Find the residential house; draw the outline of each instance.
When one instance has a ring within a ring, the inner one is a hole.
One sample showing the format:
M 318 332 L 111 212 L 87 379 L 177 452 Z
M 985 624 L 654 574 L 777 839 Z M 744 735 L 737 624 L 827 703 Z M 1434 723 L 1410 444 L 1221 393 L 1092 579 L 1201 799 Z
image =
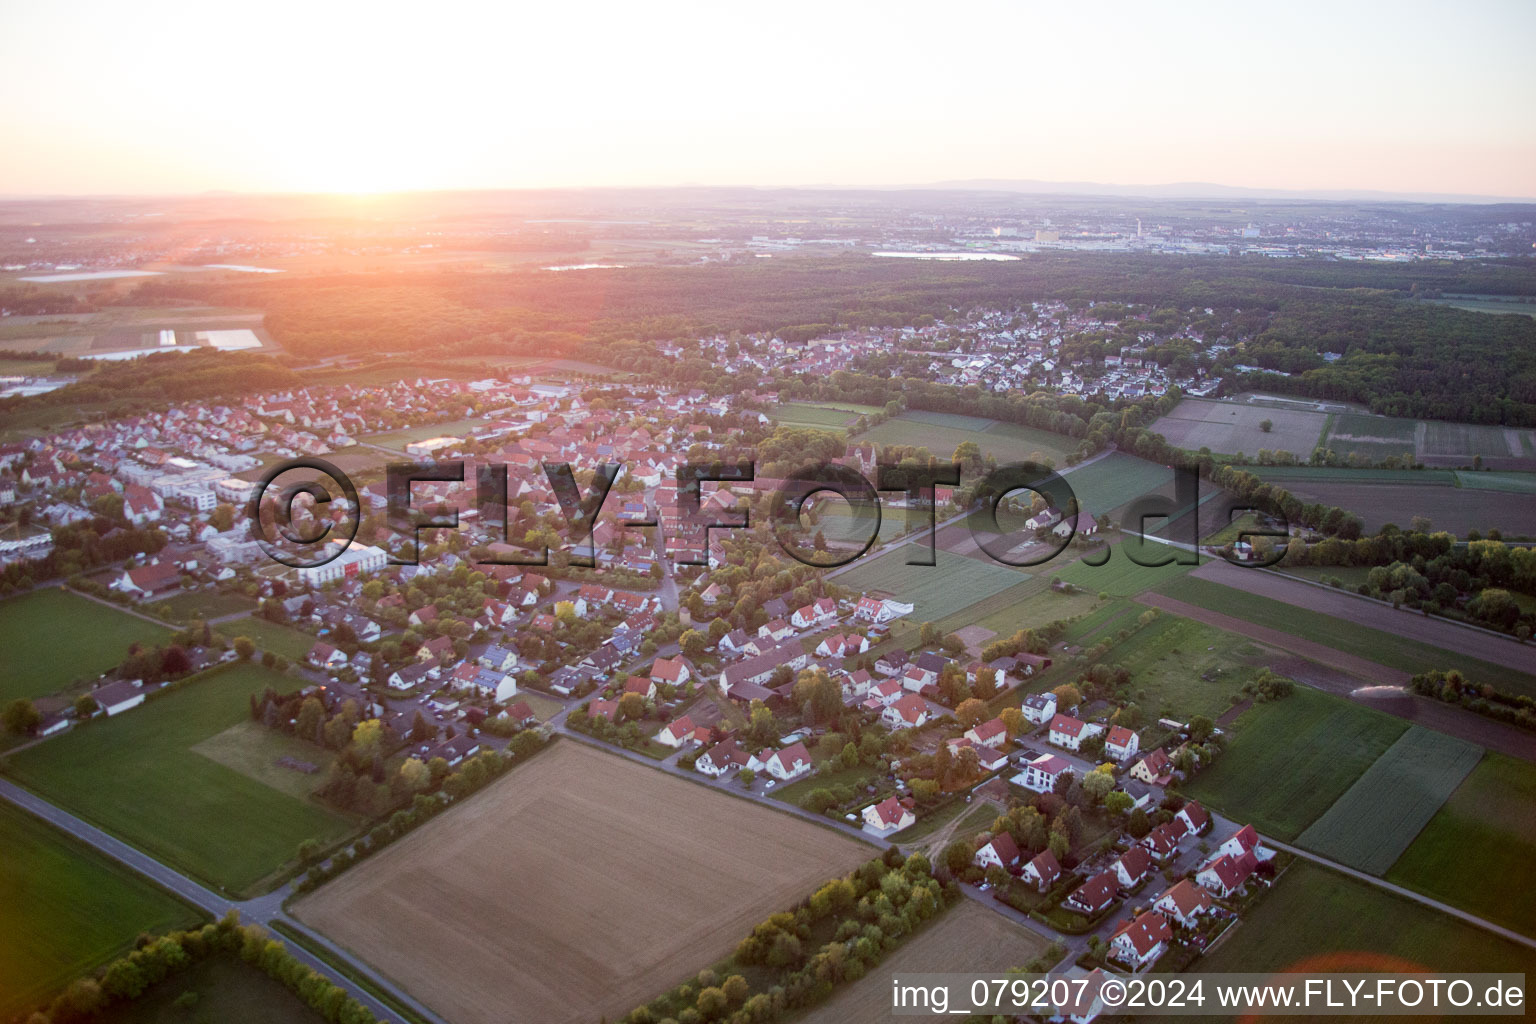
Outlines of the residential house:
M 978 746 L 993 748 L 1000 748 L 1006 743 L 1007 735 L 1007 727 L 1000 718 L 995 718 L 978 724 L 965 733 L 965 737 Z
M 1056 856 L 1049 850 L 1044 850 L 1025 865 L 1020 877 L 1025 882 L 1031 885 L 1041 892 L 1046 892 L 1055 885 L 1061 876 L 1062 870 Z
M 796 742 L 786 747 L 774 751 L 767 757 L 762 759 L 768 774 L 781 781 L 788 781 L 808 774 L 812 768 L 811 757 L 802 742 Z
M 1134 889 L 1144 881 L 1154 868 L 1153 859 L 1145 847 L 1133 846 L 1115 861 L 1113 868 L 1123 889 L 1128 890 Z
M 1036 725 L 1044 724 L 1056 716 L 1057 699 L 1054 693 L 1047 692 L 1039 694 L 1032 694 L 1026 697 L 1022 706 L 1024 717 L 1030 722 Z
M 1021 855 L 1015 842 L 1009 832 L 999 832 L 977 849 L 973 858 L 976 865 L 984 869 L 995 866 L 1010 872 L 1017 871 L 1021 859 Z
M 651 680 L 656 683 L 679 687 L 687 683 L 690 677 L 690 671 L 687 664 L 680 655 L 673 658 L 659 658 L 654 662 L 650 674 Z
M 1071 716 L 1058 713 L 1051 719 L 1049 729 L 1049 742 L 1065 749 L 1076 751 L 1080 749 L 1082 741 L 1102 732 L 1102 726 L 1092 723 L 1085 723 Z
M 1110 954 L 1113 958 L 1138 970 L 1152 964 L 1166 950 L 1173 937 L 1168 921 L 1160 912 L 1148 911 L 1125 922 L 1114 932 L 1110 942 Z
M 1133 778 L 1151 785 L 1166 786 L 1172 779 L 1173 764 L 1161 747 L 1143 755 L 1132 767 L 1129 773 Z
M 1067 896 L 1062 905 L 1068 909 L 1088 917 L 1093 917 L 1107 909 L 1118 894 L 1120 884 L 1114 871 L 1103 871 L 1089 879 Z
M 1120 726 L 1114 726 L 1107 732 L 1104 748 L 1106 753 L 1116 762 L 1121 762 L 1133 756 L 1138 752 L 1139 744 L 1139 737 L 1133 730 Z
M 1191 835 L 1198 835 L 1204 832 L 1209 825 L 1211 820 L 1209 814 L 1198 801 L 1189 800 L 1174 817 L 1182 821 Z
M 885 833 L 891 833 L 908 827 L 915 822 L 914 803 L 910 798 L 902 800 L 893 795 L 885 800 L 867 807 L 863 812 L 863 817 L 867 827 Z
M 895 729 L 920 727 L 928 720 L 928 703 L 916 694 L 908 694 L 885 708 L 882 714 L 882 721 L 890 728 Z
M 1201 868 L 1196 875 L 1196 882 L 1215 896 L 1225 898 L 1242 888 L 1257 867 L 1258 861 L 1252 853 L 1245 852 L 1236 857 L 1224 853 L 1217 856 Z
M 1260 862 L 1272 859 L 1275 855 L 1274 851 L 1260 844 L 1259 837 L 1253 826 L 1249 824 L 1244 826 L 1218 847 L 1218 852 L 1236 857 L 1246 853 L 1251 855 Z
M 696 727 L 690 716 L 686 715 L 676 719 L 662 727 L 655 736 L 656 740 L 666 746 L 674 748 L 680 747 L 685 743 L 693 741 Z
M 1193 927 L 1201 915 L 1210 911 L 1214 905 L 1210 893 L 1194 881 L 1183 879 L 1160 896 L 1154 903 L 1155 909 L 1183 927 Z
M 762 762 L 754 755 L 740 747 L 734 738 L 728 738 L 701 754 L 695 762 L 696 771 L 714 777 L 719 777 L 734 769 L 748 768 L 759 772 L 763 767 Z
M 347 664 L 349 658 L 344 652 L 329 644 L 322 641 L 317 641 L 307 654 L 306 661 L 315 667 L 327 670 L 339 669 Z
M 1165 862 L 1176 854 L 1181 841 L 1187 834 L 1183 823 L 1176 818 L 1152 829 L 1140 842 L 1160 864 Z
M 147 696 L 138 682 L 121 680 L 100 687 L 92 691 L 90 695 L 108 716 L 114 716 L 143 704 Z
M 1043 754 L 1030 761 L 1010 780 L 1016 785 L 1037 793 L 1052 793 L 1063 776 L 1071 773 L 1071 765 L 1064 759 L 1052 754 Z
M 518 701 L 507 708 L 503 714 L 518 726 L 526 728 L 537 723 L 537 716 L 530 706 L 526 702 Z

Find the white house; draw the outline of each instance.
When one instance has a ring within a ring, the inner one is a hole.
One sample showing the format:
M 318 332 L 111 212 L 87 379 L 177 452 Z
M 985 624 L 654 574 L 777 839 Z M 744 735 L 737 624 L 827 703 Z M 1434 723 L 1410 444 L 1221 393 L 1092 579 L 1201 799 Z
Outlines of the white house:
M 1139 737 L 1133 730 L 1120 726 L 1112 726 L 1105 739 L 1105 751 L 1114 761 L 1119 762 L 1126 760 L 1136 755 L 1139 749 Z
M 1257 859 L 1249 852 L 1236 857 L 1226 854 L 1220 854 L 1210 861 L 1197 872 L 1196 882 L 1210 892 L 1219 897 L 1227 897 L 1242 887 L 1252 875 L 1257 866 Z
M 1035 887 L 1038 891 L 1046 892 L 1061 878 L 1062 870 L 1054 854 L 1048 850 L 1044 850 L 1026 864 L 1020 876 L 1023 881 Z
M 1028 762 L 1019 773 L 1013 776 L 1011 780 L 1014 784 L 1037 793 L 1052 793 L 1062 775 L 1071 771 L 1071 766 L 1066 760 L 1055 755 L 1043 754 Z
M 1123 923 L 1113 936 L 1110 943 L 1111 955 L 1116 959 L 1139 970 L 1155 961 L 1167 949 L 1168 943 L 1172 941 L 1172 933 L 1166 918 L 1156 911 L 1149 911 Z
M 723 741 L 701 754 L 695 763 L 695 768 L 701 773 L 715 777 L 719 777 L 734 769 L 748 768 L 754 771 L 761 770 L 763 766 L 761 761 L 754 755 L 738 746 L 734 738 Z
M 1021 856 L 1016 844 L 1011 835 L 1006 832 L 1000 832 L 976 850 L 973 863 L 984 869 L 995 866 L 1011 872 L 1017 869 Z
M 973 727 L 963 735 L 974 744 L 991 748 L 999 748 L 1006 742 L 1007 734 L 1006 726 L 1000 718 L 995 718 L 988 721 L 980 723 Z
M 770 775 L 779 780 L 786 781 L 797 778 L 809 773 L 812 768 L 811 758 L 803 743 L 797 742 L 774 752 L 764 761 L 766 769 Z
M 927 701 L 915 694 L 907 694 L 884 709 L 881 720 L 890 728 L 895 729 L 920 727 L 927 721 L 928 713 Z
M 1192 927 L 1201 915 L 1210 911 L 1214 905 L 1209 893 L 1197 883 L 1184 879 L 1164 893 L 1154 903 L 1155 909 L 1183 927 Z
M 864 597 L 856 605 L 854 615 L 856 619 L 878 625 L 887 623 L 901 616 L 911 614 L 915 606 L 910 603 L 903 603 L 890 599 L 880 599 Z
M 893 795 L 885 800 L 867 807 L 863 812 L 863 817 L 867 826 L 872 829 L 887 833 L 902 830 L 915 822 L 915 815 L 910 806 Z
M 143 704 L 147 696 L 139 683 L 127 681 L 118 681 L 96 689 L 90 694 L 100 708 L 110 717 Z
M 680 718 L 674 720 L 666 725 L 656 734 L 655 739 L 667 747 L 677 748 L 693 740 L 696 727 L 690 716 L 685 715 Z
M 348 658 L 344 652 L 323 641 L 317 641 L 306 656 L 306 661 L 310 664 L 321 669 L 332 670 L 341 668 L 347 664 Z
M 1091 723 L 1086 723 L 1066 714 L 1056 714 L 1051 720 L 1049 728 L 1049 742 L 1062 748 L 1075 751 L 1079 750 L 1082 741 L 1103 731 L 1103 726 Z
M 651 670 L 650 677 L 656 683 L 680 686 L 688 682 L 691 673 L 688 666 L 680 655 L 671 659 L 663 658 L 658 658 L 654 663 Z
M 1057 699 L 1053 692 L 1039 694 L 1032 694 L 1025 698 L 1022 708 L 1024 716 L 1028 721 L 1036 725 L 1041 725 L 1055 717 L 1057 706 Z

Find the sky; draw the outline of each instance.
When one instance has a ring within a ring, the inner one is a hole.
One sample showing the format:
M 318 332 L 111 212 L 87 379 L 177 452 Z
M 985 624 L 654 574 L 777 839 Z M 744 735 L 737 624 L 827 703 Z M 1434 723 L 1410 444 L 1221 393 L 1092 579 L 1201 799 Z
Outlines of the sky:
M 1279 190 L 1340 189 L 1536 197 L 1536 1 L 1462 0 L 1455 4 L 1346 0 L 1317 3 L 976 2 L 654 3 L 307 3 L 73 2 L 6 4 L 0 16 L 0 194 L 162 194 L 224 190 L 266 192 L 671 185 L 884 186 L 970 179 L 1024 179 L 1139 184 L 1197 181 Z

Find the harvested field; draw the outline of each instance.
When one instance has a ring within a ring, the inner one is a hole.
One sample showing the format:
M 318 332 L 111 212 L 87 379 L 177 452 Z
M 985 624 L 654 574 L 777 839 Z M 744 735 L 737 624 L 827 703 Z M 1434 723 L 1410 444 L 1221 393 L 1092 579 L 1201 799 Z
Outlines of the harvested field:
M 725 955 L 768 914 L 788 908 L 827 879 L 843 874 L 875 853 L 873 846 L 566 739 L 506 778 L 297 903 L 296 915 L 380 969 L 454 1024 L 527 1020 L 548 1024 L 617 1018 L 663 989 Z
M 899 973 L 962 972 L 999 972 L 1028 963 L 1045 950 L 1047 943 L 1037 935 L 966 898 L 857 982 L 847 987 L 802 1019 L 802 1024 L 874 1024 L 891 1020 L 891 978 Z
M 1298 844 L 1346 865 L 1376 875 L 1383 875 L 1403 853 L 1482 758 L 1482 749 L 1474 744 L 1412 726 L 1316 821 L 1299 836 Z
M 1157 420 L 1151 428 L 1176 446 L 1194 451 L 1204 447 L 1221 454 L 1255 454 L 1261 449 L 1289 451 L 1303 458 L 1307 458 L 1318 444 L 1329 419 L 1328 414 L 1316 410 L 1197 399 L 1184 399 L 1171 412 Z M 1271 422 L 1271 429 L 1265 432 L 1260 425 L 1265 421 Z

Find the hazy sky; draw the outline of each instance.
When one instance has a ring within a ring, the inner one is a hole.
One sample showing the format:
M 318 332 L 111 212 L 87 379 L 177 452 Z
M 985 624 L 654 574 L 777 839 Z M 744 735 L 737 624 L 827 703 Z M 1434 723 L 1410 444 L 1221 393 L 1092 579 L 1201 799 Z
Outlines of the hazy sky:
M 419 3 L 11 2 L 0 13 L 0 193 L 370 190 L 524 186 L 897 184 L 973 178 L 1020 178 L 1135 183 L 1198 181 L 1272 188 L 1348 188 L 1536 197 L 1536 0 L 1245 3 L 1037 2 L 592 3 Z

